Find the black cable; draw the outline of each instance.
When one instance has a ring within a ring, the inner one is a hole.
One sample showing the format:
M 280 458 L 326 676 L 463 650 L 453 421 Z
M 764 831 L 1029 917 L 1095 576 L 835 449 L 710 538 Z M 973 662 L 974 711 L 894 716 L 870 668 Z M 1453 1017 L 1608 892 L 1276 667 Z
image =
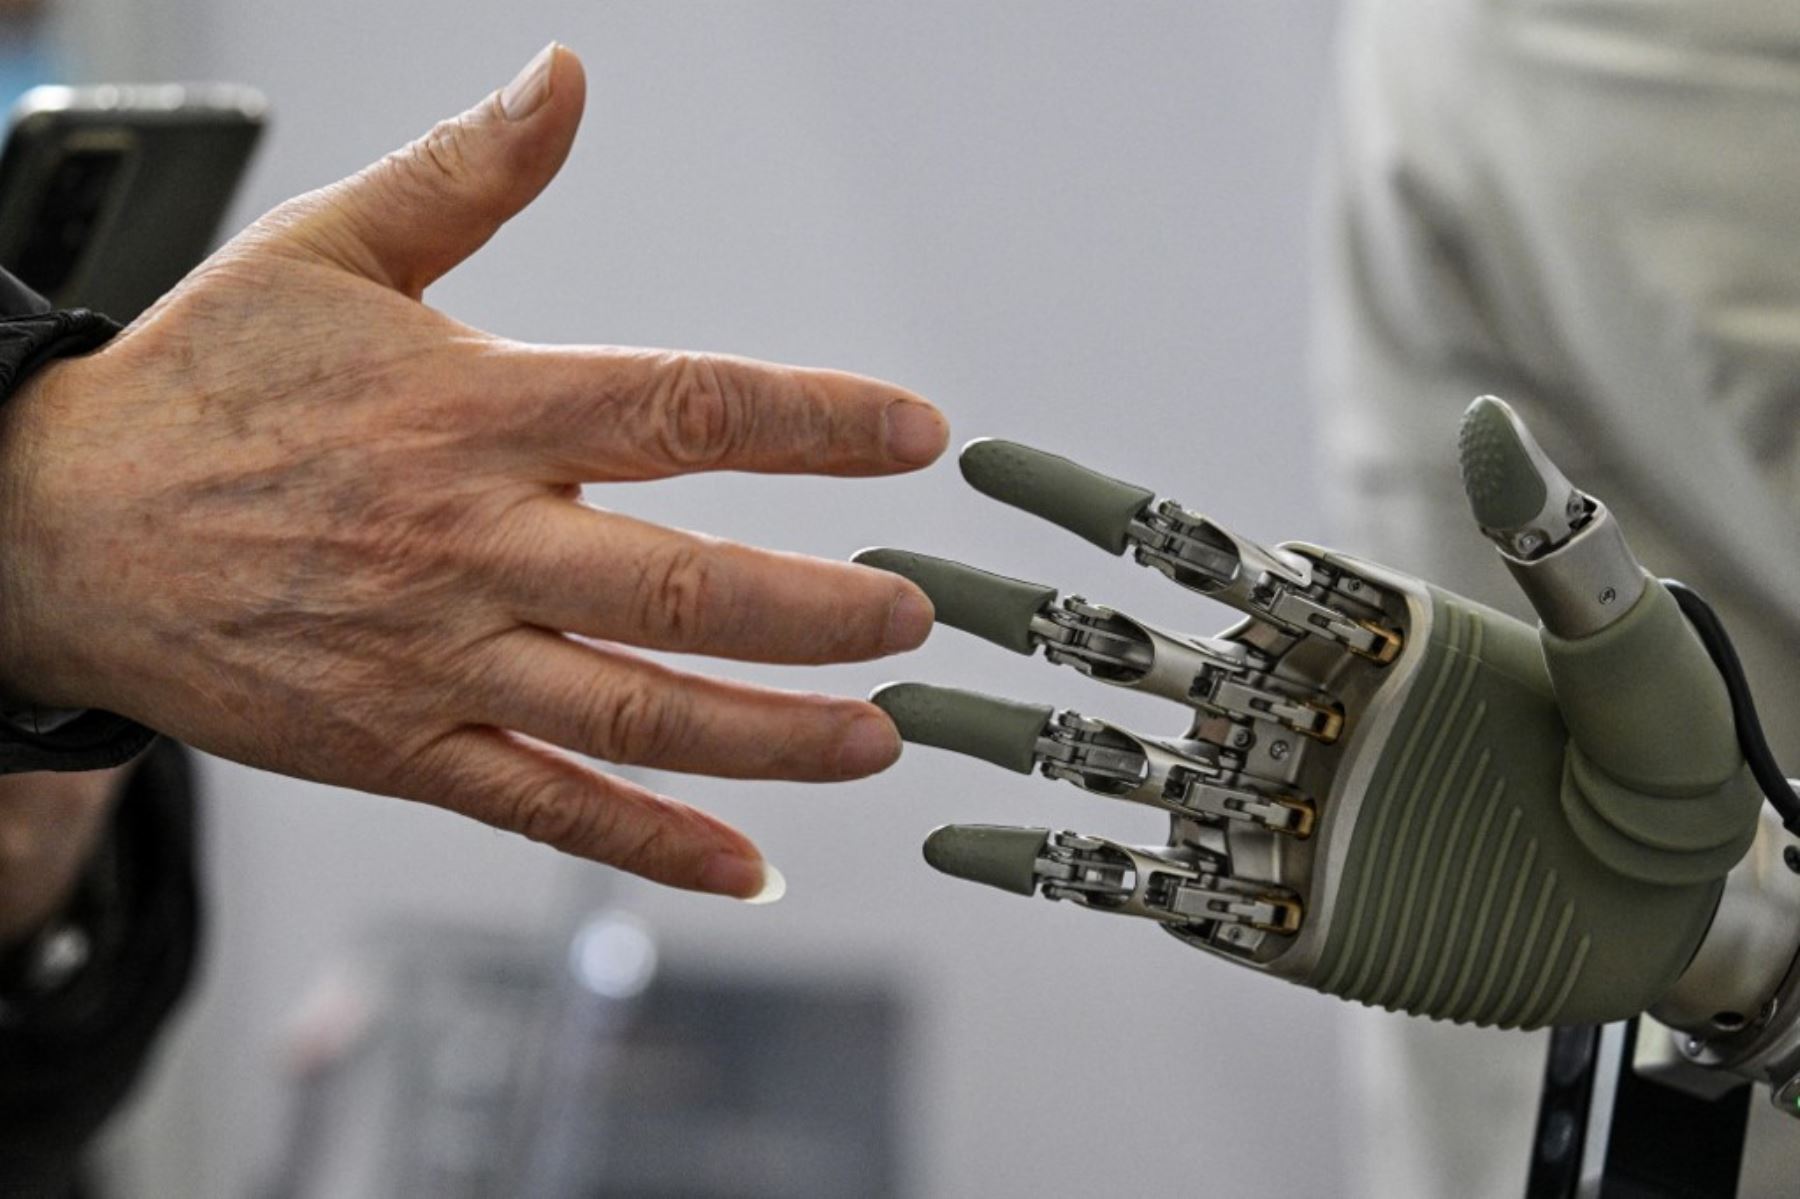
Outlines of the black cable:
M 1725 682 L 1732 705 L 1735 729 L 1742 752 L 1753 776 L 1790 833 L 1800 838 L 1800 794 L 1785 776 L 1768 745 L 1741 663 L 1720 617 L 1700 595 L 1682 583 L 1672 579 L 1661 580 L 1695 630 Z

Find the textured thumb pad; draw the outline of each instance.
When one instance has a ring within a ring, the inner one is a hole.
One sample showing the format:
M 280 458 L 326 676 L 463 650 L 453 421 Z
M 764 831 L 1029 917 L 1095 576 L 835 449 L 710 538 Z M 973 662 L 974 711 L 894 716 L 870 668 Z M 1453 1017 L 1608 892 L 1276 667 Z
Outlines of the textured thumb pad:
M 1546 487 L 1520 436 L 1515 417 L 1506 404 L 1489 395 L 1476 399 L 1465 412 L 1459 431 L 1459 454 L 1462 479 L 1475 520 L 1483 529 L 1512 529 L 1525 525 L 1540 515 L 1547 498 Z

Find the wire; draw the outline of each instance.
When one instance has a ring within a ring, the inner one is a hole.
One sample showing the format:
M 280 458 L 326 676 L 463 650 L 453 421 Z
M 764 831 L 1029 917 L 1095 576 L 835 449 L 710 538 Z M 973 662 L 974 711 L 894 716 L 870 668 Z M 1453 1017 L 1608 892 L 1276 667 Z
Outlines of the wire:
M 1696 631 L 1725 682 L 1732 706 L 1735 729 L 1742 752 L 1753 776 L 1790 833 L 1800 838 L 1800 790 L 1786 778 L 1767 743 L 1741 663 L 1721 619 L 1709 603 L 1685 584 L 1672 579 L 1661 580 Z

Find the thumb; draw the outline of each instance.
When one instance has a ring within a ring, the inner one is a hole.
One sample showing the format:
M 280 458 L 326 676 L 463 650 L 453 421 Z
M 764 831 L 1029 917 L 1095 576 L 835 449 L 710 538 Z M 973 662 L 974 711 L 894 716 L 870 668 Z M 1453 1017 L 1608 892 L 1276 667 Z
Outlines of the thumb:
M 461 115 L 444 120 L 420 138 L 343 181 L 302 198 L 283 231 L 342 267 L 417 298 L 427 287 L 486 243 L 506 221 L 530 204 L 557 174 L 570 151 L 585 102 L 585 77 L 577 55 L 554 42 L 533 58 L 510 83 Z
M 1606 505 L 1576 489 L 1548 459 L 1517 415 L 1501 401 L 1483 396 L 1466 413 L 1461 435 L 1462 472 L 1474 516 L 1542 620 L 1539 643 L 1571 745 L 1564 809 L 1588 847 L 1628 876 L 1664 881 L 1717 877 L 1739 858 L 1754 832 L 1760 799 L 1745 770 L 1728 689 L 1712 658 L 1668 589 L 1640 566 Z
M 1539 616 L 1544 654 L 1570 734 L 1587 757 L 1642 790 L 1708 789 L 1734 773 L 1738 764 L 1730 707 L 1722 679 L 1665 588 L 1641 567 L 1609 509 L 1565 478 L 1511 407 L 1490 395 L 1476 400 L 1466 412 L 1459 435 L 1461 473 L 1474 518 Z

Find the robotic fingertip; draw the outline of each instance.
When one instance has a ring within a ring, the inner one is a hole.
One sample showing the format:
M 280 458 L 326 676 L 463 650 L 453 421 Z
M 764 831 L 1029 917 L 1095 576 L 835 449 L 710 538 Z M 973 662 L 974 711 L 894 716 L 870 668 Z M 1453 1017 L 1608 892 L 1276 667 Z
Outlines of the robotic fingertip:
M 926 862 L 942 873 L 1026 896 L 1034 894 L 1037 880 L 1036 863 L 1049 837 L 1048 829 L 974 825 L 944 825 L 933 831 L 924 842 L 923 851 Z
M 1014 502 L 1012 495 L 1017 486 L 1016 480 L 1023 466 L 1047 455 L 1016 442 L 1000 438 L 982 437 L 966 442 L 958 456 L 958 467 L 966 482 L 982 493 L 1006 502 Z
M 893 573 L 904 573 L 909 563 L 917 556 L 909 552 L 888 547 L 871 546 L 860 549 L 851 555 L 850 562 Z
M 1130 525 L 1156 497 L 1150 490 L 1100 474 L 1066 458 L 1014 442 L 985 438 L 970 442 L 959 455 L 959 465 L 966 482 L 983 494 L 1067 529 L 1115 555 L 1126 552 Z
M 1036 768 L 1035 743 L 1054 712 L 1052 708 L 921 683 L 899 682 L 884 685 L 873 692 L 869 700 L 891 716 L 903 740 L 964 753 L 1020 773 L 1030 773 Z
M 1028 655 L 1036 651 L 1030 624 L 1039 611 L 1057 598 L 1056 588 L 1004 576 L 951 560 L 889 547 L 860 550 L 852 561 L 902 576 L 923 590 L 934 606 L 937 622 L 972 633 L 1012 651 Z

